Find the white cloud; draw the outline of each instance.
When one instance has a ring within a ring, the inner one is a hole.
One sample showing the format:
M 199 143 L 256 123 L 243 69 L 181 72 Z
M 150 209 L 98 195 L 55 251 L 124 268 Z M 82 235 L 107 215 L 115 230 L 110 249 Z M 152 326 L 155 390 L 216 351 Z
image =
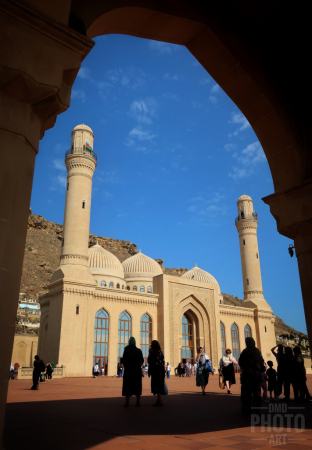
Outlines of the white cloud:
M 132 67 L 125 68 L 127 69 L 116 68 L 108 70 L 105 75 L 103 80 L 97 82 L 97 86 L 102 97 L 106 95 L 113 95 L 114 91 L 114 88 L 120 86 L 128 89 L 135 90 L 142 87 L 146 84 L 146 76 L 144 72 L 140 69 Z
M 198 83 L 201 85 L 205 85 L 209 83 L 210 83 L 211 80 L 209 78 L 205 78 L 203 79 Z
M 243 131 L 250 127 L 250 125 L 248 121 L 243 114 L 239 112 L 238 113 L 234 113 L 233 111 L 231 120 L 228 122 L 232 125 L 239 125 L 237 129 L 234 131 L 233 135 L 236 136 L 237 136 L 239 132 Z
M 104 199 L 108 199 L 112 197 L 114 195 L 106 191 L 105 190 L 102 194 L 102 195 Z
M 216 96 L 212 95 L 211 95 L 207 98 L 209 98 L 209 100 L 212 104 L 216 104 L 218 101 Z
M 82 90 L 72 90 L 71 93 L 71 99 L 78 99 L 82 101 L 84 103 L 86 100 L 86 93 Z
M 210 91 L 211 94 L 215 94 L 219 92 L 220 92 L 220 86 L 218 84 L 214 84 L 216 85 L 213 85 Z
M 192 101 L 191 104 L 194 109 L 201 108 L 202 105 L 201 104 L 199 101 Z
M 120 181 L 120 179 L 115 171 L 111 170 L 112 171 L 100 171 L 95 180 L 97 184 L 102 183 L 114 184 L 118 184 Z
M 179 96 L 176 94 L 169 93 L 166 93 L 162 94 L 162 97 L 169 100 L 177 100 L 175 101 L 179 100 Z
M 149 48 L 156 51 L 161 54 L 172 54 L 173 45 L 168 44 L 168 43 L 157 41 L 149 41 L 148 46 L 149 44 Z
M 225 143 L 224 147 L 226 151 L 231 151 L 236 149 L 238 147 L 234 144 L 230 143 L 226 144 Z
M 237 163 L 241 165 L 233 166 L 231 171 L 228 175 L 234 180 L 236 180 L 248 177 L 255 173 L 257 166 L 263 162 L 266 161 L 266 157 L 260 144 L 259 141 L 253 143 L 248 145 L 241 153 L 239 157 L 237 157 Z
M 63 159 L 55 159 L 51 162 L 53 163 L 53 167 L 58 170 L 65 171 L 66 171 L 66 167 Z
M 153 138 L 157 137 L 157 134 L 153 134 L 152 131 L 144 131 L 140 128 L 142 127 L 135 127 L 137 128 L 133 128 L 128 135 L 141 141 L 150 140 L 155 139 Z
M 155 99 L 152 97 L 148 97 L 143 100 L 137 100 L 133 101 L 130 107 L 130 116 L 136 118 L 136 120 L 140 123 L 149 124 L 153 123 L 151 117 L 154 117 L 156 114 L 157 103 Z
M 89 69 L 85 67 L 81 67 L 79 71 L 77 76 L 80 78 L 84 79 L 88 79 L 91 80 L 91 73 Z
M 182 78 L 179 75 L 175 74 L 176 75 L 171 75 L 168 73 L 167 73 L 162 77 L 165 79 L 172 81 L 178 81 L 178 80 Z

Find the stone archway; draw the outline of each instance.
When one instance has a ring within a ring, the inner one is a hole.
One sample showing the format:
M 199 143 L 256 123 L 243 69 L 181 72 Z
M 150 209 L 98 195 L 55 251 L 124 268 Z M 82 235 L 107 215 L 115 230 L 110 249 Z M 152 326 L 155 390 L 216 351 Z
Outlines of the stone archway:
M 305 34 L 309 27 L 305 22 L 310 15 L 302 7 L 280 10 L 279 5 L 272 8 L 261 2 L 252 6 L 234 1 L 223 4 L 202 2 L 137 0 L 113 0 L 109 2 L 73 0 L 63 0 L 61 7 L 55 8 L 45 2 L 26 0 L 22 2 L 5 2 L 0 7 L 2 53 L 1 58 L 0 96 L 4 113 L 0 118 L 1 154 L 1 175 L 0 182 L 2 205 L 0 212 L 2 231 L 0 238 L 0 296 L 4 313 L 0 315 L 0 339 L 9 343 L 2 350 L 3 355 L 0 376 L 3 386 L 7 386 L 7 373 L 14 332 L 13 326 L 17 305 L 35 160 L 39 142 L 46 130 L 53 127 L 57 116 L 69 107 L 71 89 L 81 63 L 94 44 L 86 35 L 91 37 L 109 33 L 121 33 L 185 45 L 246 116 L 257 135 L 266 154 L 274 183 L 275 193 L 265 199 L 276 221 L 280 233 L 294 240 L 296 249 L 309 336 L 312 338 L 312 304 L 310 297 L 312 286 L 312 174 L 311 135 L 307 96 L 310 84 L 306 44 L 310 42 Z M 291 51 L 293 66 L 288 62 Z M 1 430 L 4 416 L 0 416 Z
M 173 332 L 170 333 L 172 342 L 171 341 L 170 357 L 176 367 L 180 361 L 181 357 L 182 337 L 181 325 L 182 321 L 182 316 L 186 313 L 189 315 L 195 327 L 196 341 L 196 346 L 203 346 L 214 364 L 217 364 L 217 346 L 214 321 L 210 319 L 209 314 L 204 304 L 194 295 L 190 295 L 178 302 L 174 310 L 174 315 L 173 319 L 174 323 Z

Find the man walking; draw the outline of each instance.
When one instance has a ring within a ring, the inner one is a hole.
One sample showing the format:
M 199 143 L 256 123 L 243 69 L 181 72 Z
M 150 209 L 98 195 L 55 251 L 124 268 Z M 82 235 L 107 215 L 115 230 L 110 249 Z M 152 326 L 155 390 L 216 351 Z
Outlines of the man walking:
M 31 390 L 38 390 L 38 386 L 40 374 L 45 371 L 45 366 L 44 362 L 40 359 L 38 355 L 36 355 L 35 358 L 34 362 L 33 379 L 33 385 L 31 388 Z

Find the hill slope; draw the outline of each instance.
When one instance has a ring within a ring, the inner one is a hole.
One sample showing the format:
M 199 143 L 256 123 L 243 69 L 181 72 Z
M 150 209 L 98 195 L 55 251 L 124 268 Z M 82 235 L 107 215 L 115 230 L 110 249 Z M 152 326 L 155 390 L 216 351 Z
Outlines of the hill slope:
M 53 273 L 58 266 L 61 252 L 61 245 L 63 226 L 52 222 L 49 222 L 41 216 L 32 214 L 30 210 L 22 274 L 20 292 L 26 294 L 26 297 L 38 301 L 39 296 L 47 292 L 47 287 Z M 131 242 L 98 236 L 90 234 L 89 239 L 89 246 L 95 245 L 97 241 L 101 245 L 116 256 L 121 262 L 138 252 L 137 246 Z M 293 328 L 287 325 L 278 317 L 276 317 L 275 328 L 276 334 L 292 334 L 304 337 L 305 334 L 297 331 Z M 157 259 L 164 273 L 170 275 L 181 276 L 189 269 L 185 268 L 166 268 L 163 264 L 163 259 Z M 242 306 L 242 300 L 229 294 L 224 294 L 224 303 L 233 305 Z

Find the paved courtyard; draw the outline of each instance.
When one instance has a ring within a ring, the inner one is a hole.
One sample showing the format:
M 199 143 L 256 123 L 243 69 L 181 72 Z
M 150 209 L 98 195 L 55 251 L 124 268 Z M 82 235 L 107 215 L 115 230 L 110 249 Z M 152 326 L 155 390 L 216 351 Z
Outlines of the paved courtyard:
M 247 450 L 271 448 L 303 450 L 308 447 L 312 447 L 312 402 L 301 404 L 290 402 L 277 405 L 282 411 L 270 412 L 269 408 L 276 407 L 276 403 L 263 403 L 261 422 L 252 428 L 250 418 L 240 414 L 240 384 L 235 384 L 232 396 L 218 388 L 218 376 L 210 377 L 206 396 L 202 396 L 196 387 L 194 378 L 172 378 L 167 381 L 170 396 L 164 397 L 164 406 L 160 408 L 151 407 L 155 400 L 150 393 L 150 378 L 143 379 L 143 395 L 140 408 L 135 407 L 135 399 L 131 399 L 130 408 L 123 408 L 124 400 L 121 396 L 122 379 L 113 378 L 68 378 L 41 383 L 39 391 L 30 391 L 31 381 L 10 381 L 7 406 L 4 442 L 6 450 L 29 449 L 60 450 L 67 449 L 84 450 L 88 449 L 97 450 L 107 449 L 118 450 L 153 449 L 166 450 L 198 450 L 217 447 L 216 450 L 233 449 Z M 312 374 L 308 378 L 308 389 L 312 392 Z M 301 429 L 296 431 L 294 425 Z

